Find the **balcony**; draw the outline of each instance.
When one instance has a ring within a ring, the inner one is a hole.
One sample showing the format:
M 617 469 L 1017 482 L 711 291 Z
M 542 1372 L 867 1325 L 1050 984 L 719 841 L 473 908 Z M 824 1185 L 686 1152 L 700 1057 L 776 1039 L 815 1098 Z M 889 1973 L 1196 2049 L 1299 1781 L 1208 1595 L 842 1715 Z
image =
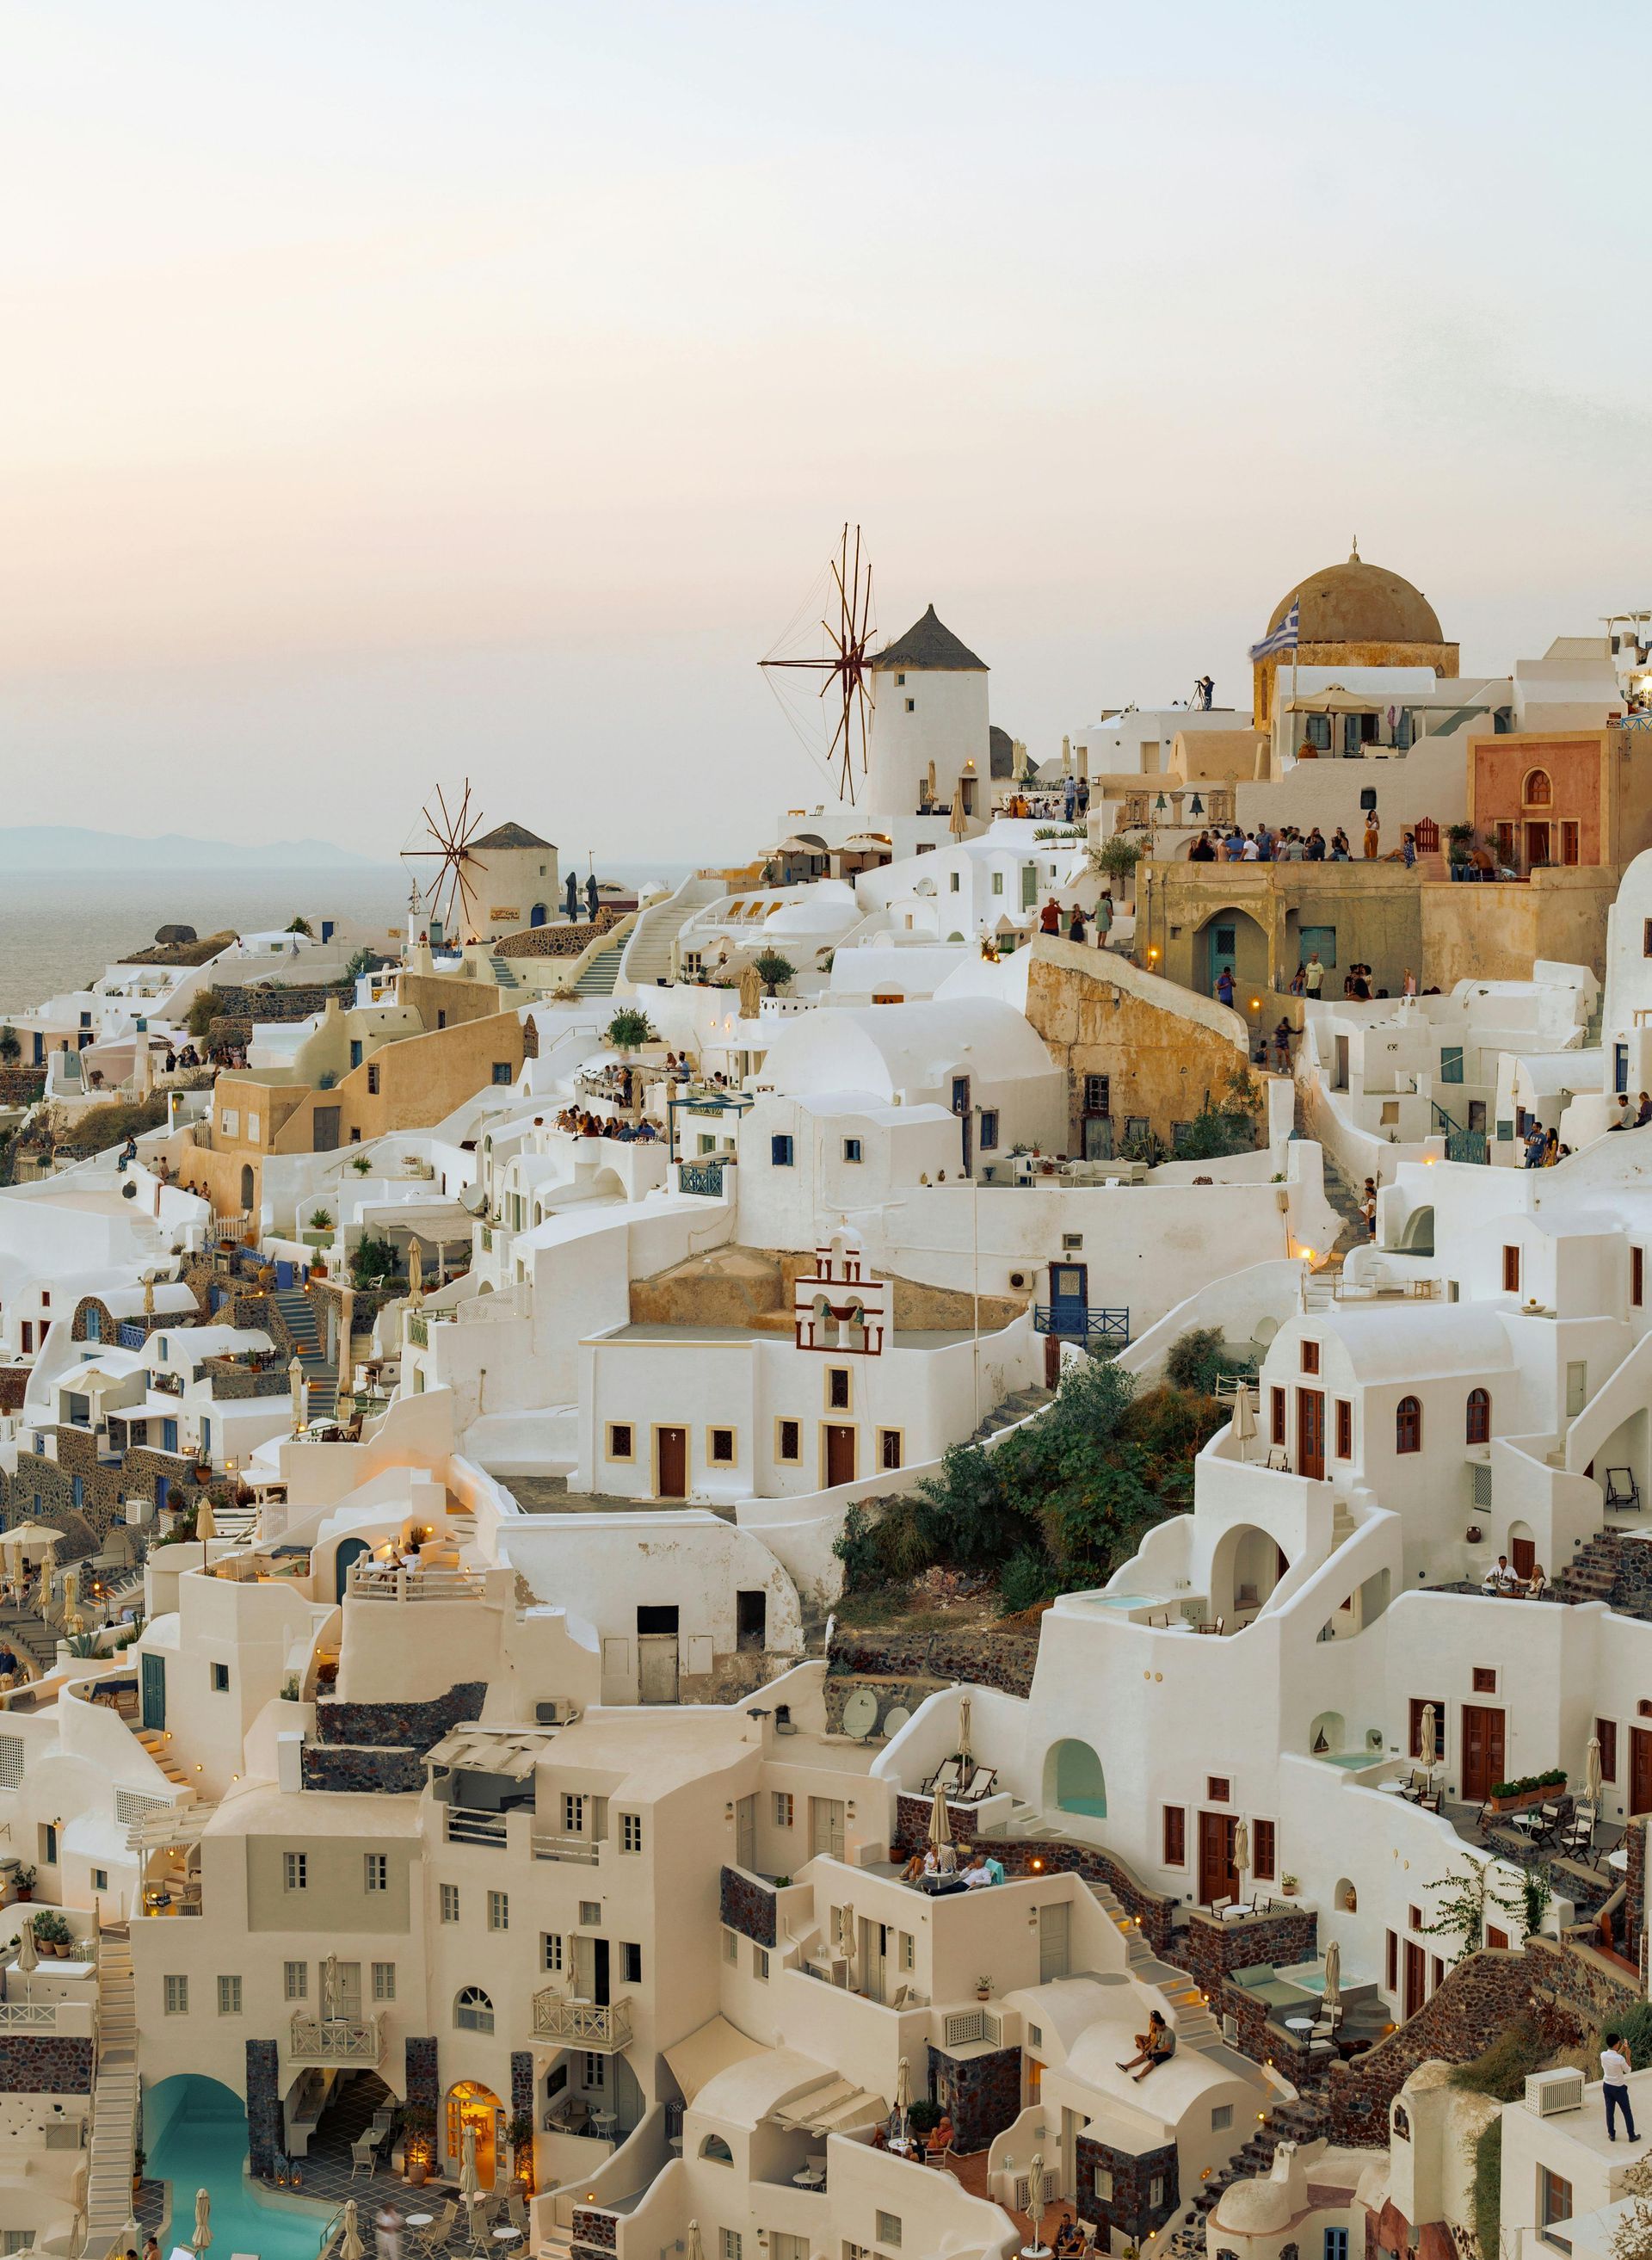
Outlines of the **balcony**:
M 291 2020 L 288 2054 L 293 2062 L 320 2065 L 378 2065 L 383 2059 L 385 2042 L 382 2021 L 378 2016 L 323 2018 L 297 2014 Z
M 422 1312 L 406 1312 L 404 1315 L 404 1336 L 409 1346 L 423 1349 L 428 1347 L 428 1320 Z
M 1130 1342 L 1130 1314 L 1127 1308 L 1088 1307 L 1077 1305 L 1034 1305 L 1034 1330 L 1040 1334 L 1075 1339 L 1085 1338 L 1112 1342 L 1123 1348 Z
M 534 1996 L 533 2030 L 535 2037 L 595 2054 L 617 2054 L 630 2045 L 633 2038 L 631 2005 L 627 1996 L 605 2006 L 569 1999 L 547 1987 Z
M 434 1568 L 409 1570 L 397 1566 L 357 1562 L 347 1572 L 347 1598 L 397 1602 L 442 1601 L 485 1598 L 486 1584 L 484 1573 Z
M 600 1860 L 601 1840 L 573 1834 L 535 1832 L 532 1839 L 533 1858 L 561 1861 L 595 1866 Z

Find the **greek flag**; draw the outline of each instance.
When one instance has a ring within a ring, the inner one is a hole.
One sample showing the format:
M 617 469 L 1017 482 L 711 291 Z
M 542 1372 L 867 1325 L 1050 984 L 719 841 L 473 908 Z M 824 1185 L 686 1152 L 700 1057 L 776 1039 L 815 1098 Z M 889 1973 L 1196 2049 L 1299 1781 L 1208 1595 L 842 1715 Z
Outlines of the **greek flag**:
M 1248 657 L 1254 662 L 1261 662 L 1283 652 L 1297 650 L 1299 638 L 1299 599 L 1294 599 L 1282 623 L 1258 644 L 1250 647 Z

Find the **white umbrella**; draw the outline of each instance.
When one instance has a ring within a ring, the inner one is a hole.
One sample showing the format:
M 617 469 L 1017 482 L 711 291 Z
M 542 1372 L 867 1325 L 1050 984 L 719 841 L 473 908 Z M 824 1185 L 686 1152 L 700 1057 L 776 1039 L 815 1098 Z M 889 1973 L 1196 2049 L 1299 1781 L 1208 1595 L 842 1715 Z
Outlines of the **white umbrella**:
M 1252 1405 L 1248 1386 L 1242 1384 L 1235 1393 L 1234 1403 L 1233 1429 L 1234 1440 L 1239 1446 L 1241 1460 L 1248 1458 L 1246 1448 L 1256 1436 L 1257 1429 L 1255 1410 Z
M 407 1250 L 408 1299 L 415 1306 L 421 1305 L 424 1299 L 422 1277 L 422 1250 L 418 1236 L 410 1235 Z
M 969 828 L 969 820 L 964 809 L 963 783 L 961 776 L 955 787 L 951 807 L 948 829 L 951 835 L 957 838 L 964 837 Z
M 908 2116 L 911 2101 L 911 2083 L 909 2060 L 904 2056 L 898 2060 L 894 2103 L 898 2135 L 905 2141 L 908 2133 Z
M 1327 1948 L 1324 1959 L 1323 2005 L 1327 2011 L 1340 2006 L 1340 1943 L 1333 1939 Z
M 855 1984 L 856 1942 L 856 1921 L 855 1910 L 851 1904 L 840 1910 L 840 1938 L 847 1962 L 847 1978 L 848 1990 L 854 1990 Z
M 290 1363 L 289 1371 L 291 1396 L 291 1408 L 294 1433 L 300 1433 L 304 1424 L 304 1396 L 305 1385 L 302 1363 L 296 1353 Z
M 356 2203 L 353 2199 L 347 2201 L 344 2211 L 343 2230 L 340 2249 L 340 2260 L 363 2260 L 364 2246 L 359 2227 Z
M 481 2196 L 476 2162 L 476 2138 L 475 2125 L 468 2121 L 463 2125 L 461 2141 L 461 2165 L 459 2184 L 461 2197 L 467 2206 L 474 2205 Z
M 320 1973 L 320 2007 L 323 2022 L 333 2019 L 337 2013 L 338 1985 L 338 1965 L 336 1955 L 331 1953 L 325 1958 Z
M 967 1693 L 961 1696 L 959 1704 L 957 1757 L 963 1763 L 972 1763 L 971 1741 L 971 1699 Z
M 194 2233 L 191 2241 L 192 2250 L 198 2256 L 205 2251 L 212 2241 L 210 2221 L 210 2192 L 203 2186 L 197 2191 L 195 2206 Z
M 950 1826 L 949 1813 L 944 1792 L 938 1782 L 932 1797 L 932 1808 L 926 1840 L 935 1853 L 937 1868 L 940 1872 L 951 1874 L 956 1871 L 956 1856 Z
M 32 1916 L 24 1920 L 18 1936 L 18 1949 L 16 1966 L 25 1979 L 25 2000 L 32 1994 L 32 1986 L 28 1982 L 38 1967 L 39 1958 Z
M 1241 1875 L 1250 1866 L 1250 1850 L 1248 1822 L 1241 1818 L 1236 1820 L 1234 1832 L 1232 1857 L 1234 1870 Z
M 197 1511 L 197 1537 L 204 1544 L 217 1535 L 210 1491 L 203 1491 L 198 1497 Z
M 1432 1774 L 1436 1759 L 1437 1713 L 1433 1703 L 1425 1703 L 1421 1712 L 1420 1720 L 1418 1756 Z
M 1032 2230 L 1032 2251 L 1041 2252 L 1044 2249 L 1041 2230 L 1041 2222 L 1046 2203 L 1044 2167 L 1042 2153 L 1035 2153 L 1030 2163 L 1028 2180 L 1028 2214 Z
M 688 2226 L 686 2253 L 686 2260 L 704 2260 L 699 2227 L 697 2220 L 690 2220 Z
M 1598 1737 L 1591 1735 L 1587 1744 L 1584 1773 L 1584 1792 L 1586 1802 L 1598 1808 L 1601 1799 L 1603 1785 L 1602 1755 Z

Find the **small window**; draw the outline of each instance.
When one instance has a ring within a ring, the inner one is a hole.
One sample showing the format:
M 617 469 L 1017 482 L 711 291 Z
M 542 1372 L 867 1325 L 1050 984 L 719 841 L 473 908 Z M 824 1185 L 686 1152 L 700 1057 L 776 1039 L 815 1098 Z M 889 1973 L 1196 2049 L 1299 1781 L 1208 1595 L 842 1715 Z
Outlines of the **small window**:
M 378 1062 L 372 1062 L 368 1064 L 367 1072 L 367 1088 L 369 1095 L 378 1095 L 380 1087 L 380 1069 Z
M 444 1883 L 440 1887 L 440 1920 L 445 1924 L 456 1924 L 460 1919 L 460 1894 L 457 1885 Z
M 1105 2204 L 1112 2202 L 1113 2196 L 1113 2175 L 1110 2169 L 1097 2167 L 1093 2175 L 1093 2192 L 1096 2199 Z
M 307 1854 L 295 1851 L 285 1851 L 283 1855 L 283 1887 L 288 1892 L 300 1892 L 307 1889 Z
M 1597 1718 L 1594 1727 L 1595 1736 L 1599 1744 L 1601 1772 L 1603 1782 L 1615 1784 L 1617 1780 L 1617 1731 L 1616 1721 Z
M 168 1975 L 164 1978 L 164 2013 L 168 2015 L 187 2014 L 189 2010 L 189 1980 L 186 1975 Z
M 381 1853 L 370 1853 L 364 1856 L 364 1888 L 368 1894 L 381 1894 L 389 1891 L 389 1869 L 388 1856 Z
M 288 2002 L 303 2001 L 308 1998 L 308 1963 L 302 1961 L 287 1961 L 283 1966 L 283 1997 Z
M 1211 2126 L 1212 2133 L 1226 2131 L 1231 2128 L 1233 2123 L 1233 2105 L 1212 2106 L 1211 2113 Z
M 1571 2221 L 1574 2211 L 1572 2185 L 1550 2169 L 1539 2165 L 1538 2170 L 1538 2193 L 1539 2234 L 1542 2241 L 1569 2251 L 1572 2249 L 1570 2241 L 1555 2237 L 1550 2232 L 1555 2224 Z
M 1523 804 L 1529 807 L 1548 807 L 1552 802 L 1552 789 L 1549 775 L 1539 767 L 1527 773 L 1523 788 Z
M 828 1374 L 828 1405 L 831 1410 L 847 1410 L 850 1405 L 850 1376 L 848 1369 L 830 1369 Z
M 1110 1114 L 1110 1076 L 1091 1073 L 1083 1077 L 1083 1112 L 1105 1117 Z
M 510 1063 L 506 1062 L 494 1062 L 491 1068 L 491 1082 L 494 1086 L 507 1086 L 511 1083 L 512 1074 Z
M 714 1427 L 710 1432 L 710 1457 L 712 1465 L 733 1466 L 735 1461 L 735 1431 L 727 1427 Z
M 1162 1860 L 1165 1866 L 1180 1867 L 1186 1864 L 1186 1811 L 1183 1806 L 1165 1806 L 1162 1814 Z
M 1148 2201 L 1150 2208 L 1156 2209 L 1162 2207 L 1165 2201 L 1166 2182 L 1162 2174 L 1150 2176 L 1148 2185 Z
M 980 1116 L 980 1128 L 979 1143 L 982 1150 L 993 1150 L 998 1148 L 999 1136 L 999 1117 L 997 1110 L 983 1110 Z
M 903 671 L 898 671 L 895 676 L 896 687 L 904 687 L 906 681 L 906 674 Z
M 1630 1302 L 1633 1307 L 1641 1307 L 1644 1300 L 1644 1249 L 1638 1245 L 1630 1248 Z
M 1643 956 L 1652 959 L 1652 919 L 1647 919 L 1643 924 Z
M 585 1799 L 583 1793 L 563 1792 L 561 1800 L 563 1834 L 582 1834 L 584 1828 Z
M 774 1825 L 781 1828 L 791 1828 L 795 1820 L 795 1799 L 792 1792 L 775 1792 L 772 1795 L 772 1814 Z
M 905 702 L 905 710 L 910 713 L 915 712 L 916 699 L 909 697 Z
M 394 2001 L 396 1998 L 396 1966 L 394 1963 L 375 1961 L 371 1965 L 372 1996 L 375 2001 L 385 2002 Z
M 1349 1459 L 1352 1455 L 1352 1405 L 1350 1400 L 1335 1400 L 1335 1454 L 1338 1458 Z
M 777 1168 L 791 1168 L 794 1164 L 794 1141 L 790 1134 L 777 1134 L 771 1137 L 771 1166 Z
M 454 2020 L 457 2028 L 490 2034 L 495 2029 L 494 2011 L 490 1997 L 480 1987 L 468 1986 L 460 1990 L 455 2000 Z
M 1277 1876 L 1277 1825 L 1272 1820 L 1258 1820 L 1254 1822 L 1252 1832 L 1252 1873 L 1257 1880 L 1272 1881 Z
M 643 1821 L 640 1813 L 625 1813 L 620 1817 L 619 1848 L 623 1854 L 640 1854 L 643 1848 Z
M 847 1163 L 860 1164 L 862 1160 L 862 1141 L 857 1137 L 846 1137 L 842 1141 L 842 1159 Z
M 722 1934 L 722 1958 L 726 1963 L 734 1964 L 738 1958 L 738 1942 L 739 1935 L 725 1926 Z
M 219 1663 L 214 1663 L 210 1666 L 211 1691 L 228 1691 L 230 1684 L 230 1674 L 228 1665 Z
M 990 892 L 993 897 L 998 898 L 1003 896 L 1005 890 L 1005 878 L 1002 871 L 994 871 L 990 876 Z
M 1420 1400 L 1412 1395 L 1400 1399 L 1396 1410 L 1396 1452 L 1402 1455 L 1420 1453 L 1421 1443 L 1422 1416 Z
M 720 2231 L 719 2260 L 742 2260 L 743 2241 L 740 2232 L 724 2227 Z
M 902 2220 L 879 2208 L 876 2214 L 876 2240 L 879 2244 L 898 2249 L 902 2242 Z
M 1496 1693 L 1498 1686 L 1498 1673 L 1496 1669 L 1491 1667 L 1472 1667 L 1471 1684 L 1473 1691 L 1477 1693 Z
M 783 1419 L 777 1424 L 777 1459 L 783 1463 L 796 1463 L 801 1461 L 801 1425 L 797 1420 Z
M 897 1470 L 903 1465 L 903 1441 L 902 1432 L 893 1429 L 883 1429 L 878 1432 L 879 1463 L 883 1470 Z
M 579 1904 L 579 1918 L 582 1927 L 595 1927 L 600 1925 L 602 1918 L 601 1903 L 581 1900 Z
M 493 1932 L 504 1932 L 509 1929 L 509 1893 L 500 1890 L 489 1890 L 487 1896 L 487 1927 Z
M 622 1982 L 631 1985 L 640 1985 L 642 1980 L 642 1948 L 640 1942 L 622 1942 L 619 1948 Z
M 546 1933 L 541 1935 L 541 1969 L 547 1972 L 561 1972 L 564 1966 L 563 1951 L 563 1937 L 561 1934 Z
M 1465 1426 L 1465 1439 L 1470 1444 L 1483 1444 L 1490 1441 L 1491 1424 L 1491 1402 L 1489 1392 L 1484 1388 L 1477 1387 L 1470 1391 L 1466 1402 Z
M 1207 1777 L 1207 1799 L 1212 1803 L 1228 1803 L 1231 1797 L 1231 1782 L 1228 1777 Z
M 1320 1346 L 1318 1341 L 1305 1339 L 1300 1342 L 1300 1370 L 1306 1375 L 1318 1375 L 1320 1370 Z
M 242 1978 L 238 1975 L 218 1976 L 217 1983 L 218 2014 L 228 2015 L 239 2016 L 242 2012 Z
M 108 1870 L 98 1867 L 93 1867 L 90 1871 L 90 1879 L 92 1889 L 100 1892 L 108 1892 L 109 1886 Z
M 630 1462 L 634 1456 L 633 1426 L 627 1423 L 610 1423 L 608 1428 L 608 1443 L 607 1456 L 610 1462 Z
M 761 1982 L 768 1982 L 769 1975 L 769 1950 L 760 1945 L 754 1945 L 753 1955 L 753 1976 Z
M 1519 1247 L 1505 1245 L 1502 1253 L 1502 1281 L 1504 1292 L 1519 1293 L 1520 1286 L 1520 1250 Z

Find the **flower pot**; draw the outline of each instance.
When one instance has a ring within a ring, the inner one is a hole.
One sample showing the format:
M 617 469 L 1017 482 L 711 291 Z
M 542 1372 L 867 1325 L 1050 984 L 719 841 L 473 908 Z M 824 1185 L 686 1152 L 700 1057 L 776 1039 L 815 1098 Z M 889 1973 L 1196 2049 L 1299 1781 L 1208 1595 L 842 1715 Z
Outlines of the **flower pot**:
M 426 2162 L 421 2156 L 410 2160 L 407 2170 L 407 2179 L 411 2186 L 419 2187 L 425 2184 L 427 2172 Z
M 1563 1794 L 1563 1784 L 1541 1785 L 1534 1790 L 1516 1792 L 1505 1797 L 1492 1796 L 1488 1801 L 1491 1811 L 1496 1813 L 1510 1813 L 1528 1808 L 1558 1798 Z

